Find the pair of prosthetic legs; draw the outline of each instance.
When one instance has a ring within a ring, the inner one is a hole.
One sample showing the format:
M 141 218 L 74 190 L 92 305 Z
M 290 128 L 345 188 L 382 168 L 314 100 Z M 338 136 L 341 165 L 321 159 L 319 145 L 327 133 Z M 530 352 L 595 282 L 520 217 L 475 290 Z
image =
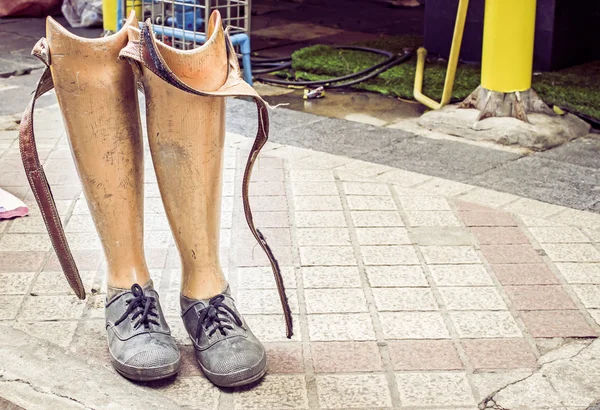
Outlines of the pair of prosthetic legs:
M 85 293 L 67 244 L 46 179 L 37 157 L 33 132 L 34 100 L 54 86 L 64 120 L 72 152 L 87 202 L 107 259 L 107 283 L 106 326 L 113 365 L 122 375 L 137 380 L 155 380 L 178 373 L 180 356 L 164 317 L 145 262 L 143 243 L 143 151 L 136 83 L 140 84 L 145 93 L 149 145 L 161 195 L 182 263 L 181 307 L 184 324 L 194 343 L 198 362 L 209 379 L 219 386 L 238 386 L 258 380 L 267 371 L 264 348 L 252 333 L 235 307 L 219 263 L 219 242 L 223 152 L 225 128 L 225 96 L 248 96 L 256 99 L 259 115 L 259 131 L 246 168 L 242 192 L 246 216 L 251 230 L 271 261 L 284 310 L 289 337 L 291 333 L 291 318 L 278 266 L 264 238 L 254 227 L 248 200 L 248 186 L 253 162 L 267 139 L 268 118 L 265 104 L 250 86 L 241 80 L 236 55 L 222 27 L 219 12 L 213 12 L 207 26 L 207 42 L 200 48 L 189 51 L 176 50 L 155 40 L 149 23 L 140 30 L 133 12 L 121 31 L 111 36 L 98 39 L 84 39 L 70 33 L 49 17 L 47 23 L 47 40 L 41 39 L 32 52 L 48 65 L 21 124 L 20 144 L 26 172 L 67 279 L 79 297 L 84 299 Z

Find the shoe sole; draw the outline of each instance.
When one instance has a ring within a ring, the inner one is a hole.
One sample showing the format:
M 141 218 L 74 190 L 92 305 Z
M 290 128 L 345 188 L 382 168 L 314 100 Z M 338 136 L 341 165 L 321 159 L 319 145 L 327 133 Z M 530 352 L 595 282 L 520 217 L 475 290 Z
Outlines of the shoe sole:
M 181 363 L 180 359 L 170 364 L 162 366 L 149 368 L 139 368 L 128 366 L 118 362 L 117 360 L 111 357 L 112 364 L 116 371 L 123 376 L 131 380 L 144 382 L 164 379 L 173 376 L 178 373 Z
M 258 363 L 258 364 L 253 367 L 231 374 L 216 374 L 209 371 L 197 360 L 206 377 L 214 384 L 219 387 L 229 388 L 234 387 L 239 387 L 251 384 L 263 378 L 267 371 L 266 353 Z M 249 373 L 251 375 L 240 380 L 236 380 L 235 375 L 244 374 Z M 233 379 L 233 381 L 228 381 L 228 379 Z

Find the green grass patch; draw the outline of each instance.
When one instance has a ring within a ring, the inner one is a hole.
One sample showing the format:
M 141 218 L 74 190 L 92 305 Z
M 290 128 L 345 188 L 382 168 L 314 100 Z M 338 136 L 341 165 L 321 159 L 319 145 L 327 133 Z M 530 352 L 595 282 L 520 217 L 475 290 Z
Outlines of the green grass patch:
M 563 70 L 535 75 L 533 79 L 533 87 L 546 102 L 600 120 L 600 61 L 593 62 Z M 298 50 L 292 54 L 293 73 L 279 73 L 282 75 L 304 80 L 318 80 L 345 75 L 363 70 L 385 59 L 385 57 L 359 51 L 339 50 L 329 46 L 317 45 Z M 413 91 L 416 63 L 416 53 L 410 60 L 383 73 L 377 77 L 352 87 L 407 99 L 414 99 Z M 425 68 L 423 88 L 424 94 L 439 101 L 442 94 L 446 72 L 447 61 L 428 61 Z M 457 70 L 453 93 L 453 100 L 461 100 L 468 96 L 480 83 L 480 66 L 459 64 Z M 360 45 L 398 53 L 406 48 L 415 49 L 422 44 L 422 38 L 417 36 L 403 36 L 382 39 L 361 43 Z

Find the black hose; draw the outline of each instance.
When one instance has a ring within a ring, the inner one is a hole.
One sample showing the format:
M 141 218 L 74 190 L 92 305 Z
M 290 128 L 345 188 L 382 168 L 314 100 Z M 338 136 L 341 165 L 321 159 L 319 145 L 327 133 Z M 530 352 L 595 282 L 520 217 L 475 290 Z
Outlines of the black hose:
M 253 62 L 252 68 L 253 67 L 252 73 L 253 75 L 258 74 L 265 74 L 284 69 L 289 68 L 292 66 L 292 62 L 283 62 L 285 63 L 281 63 L 278 65 L 271 65 L 269 62 L 268 68 L 262 68 L 254 69 L 255 66 Z
M 335 49 L 355 50 L 369 52 L 386 56 L 385 60 L 358 72 L 339 77 L 324 80 L 308 81 L 293 81 L 281 79 L 268 78 L 260 77 L 256 77 L 256 80 L 272 84 L 280 85 L 303 86 L 323 86 L 329 88 L 336 88 L 347 87 L 365 81 L 378 75 L 396 65 L 403 63 L 412 57 L 412 51 L 407 51 L 400 55 L 395 55 L 388 51 L 356 46 L 340 46 Z M 344 83 L 347 80 L 351 80 Z

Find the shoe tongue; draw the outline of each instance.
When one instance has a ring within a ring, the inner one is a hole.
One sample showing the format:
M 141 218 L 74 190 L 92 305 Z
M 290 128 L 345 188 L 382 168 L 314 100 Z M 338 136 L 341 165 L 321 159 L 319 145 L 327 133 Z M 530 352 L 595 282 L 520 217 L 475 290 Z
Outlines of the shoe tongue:
M 107 286 L 107 301 L 111 301 L 113 299 L 117 296 L 125 292 L 130 292 L 131 290 L 130 288 L 128 289 Z M 145 292 L 150 289 L 153 289 L 153 282 L 151 279 L 147 282 L 142 287 Z
M 180 295 L 180 304 L 182 312 L 184 312 L 188 309 L 193 305 L 199 302 L 203 302 L 201 308 L 208 306 L 212 297 L 205 299 L 195 299 L 189 298 L 183 295 Z M 231 295 L 229 284 L 227 287 L 221 294 L 229 296 Z

